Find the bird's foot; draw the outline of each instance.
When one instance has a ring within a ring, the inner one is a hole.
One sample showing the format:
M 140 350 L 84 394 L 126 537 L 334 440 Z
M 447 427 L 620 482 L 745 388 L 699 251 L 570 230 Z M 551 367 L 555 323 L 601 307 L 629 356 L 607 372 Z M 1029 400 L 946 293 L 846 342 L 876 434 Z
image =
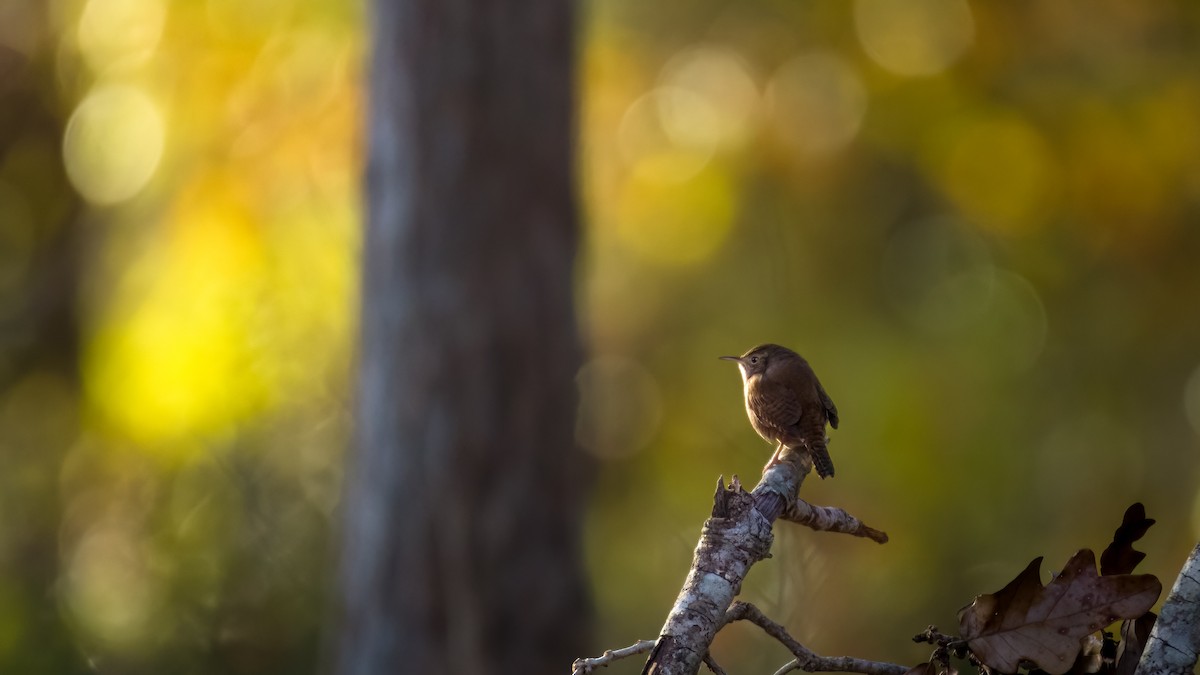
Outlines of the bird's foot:
M 777 447 L 771 458 L 764 466 L 762 471 L 763 475 L 773 467 L 783 462 L 782 455 L 786 449 L 782 443 L 777 446 Z

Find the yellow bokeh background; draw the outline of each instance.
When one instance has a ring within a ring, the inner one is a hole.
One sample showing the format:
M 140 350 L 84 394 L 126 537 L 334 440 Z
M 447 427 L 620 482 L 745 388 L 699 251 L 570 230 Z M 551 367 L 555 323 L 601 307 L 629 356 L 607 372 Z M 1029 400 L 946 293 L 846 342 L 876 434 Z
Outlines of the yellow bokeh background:
M 951 629 L 956 610 L 977 594 L 996 590 L 1039 554 L 1051 569 L 1080 547 L 1103 548 L 1129 502 L 1141 500 L 1158 523 L 1145 540 L 1145 570 L 1169 580 L 1200 532 L 1200 87 L 1195 78 L 1200 7 L 1182 3 L 845 0 L 677 4 L 610 0 L 579 5 L 576 182 L 583 233 L 576 292 L 586 357 L 579 374 L 578 443 L 598 465 L 583 536 L 597 614 L 596 652 L 654 636 L 682 581 L 718 475 L 752 481 L 771 451 L 746 424 L 735 370 L 715 358 L 770 340 L 808 356 L 843 415 L 830 445 L 838 478 L 804 485 L 809 500 L 844 507 L 893 536 L 886 546 L 781 526 L 772 559 L 755 568 L 742 593 L 818 652 L 915 663 L 928 657 L 908 639 L 931 623 Z M 358 302 L 368 14 L 363 4 L 316 0 L 14 0 L 0 9 L 0 382 L 0 671 L 216 672 L 314 672 L 320 662 L 343 468 L 350 439 Z M 720 634 L 713 653 L 732 672 L 772 672 L 788 659 L 759 634 L 736 627 Z

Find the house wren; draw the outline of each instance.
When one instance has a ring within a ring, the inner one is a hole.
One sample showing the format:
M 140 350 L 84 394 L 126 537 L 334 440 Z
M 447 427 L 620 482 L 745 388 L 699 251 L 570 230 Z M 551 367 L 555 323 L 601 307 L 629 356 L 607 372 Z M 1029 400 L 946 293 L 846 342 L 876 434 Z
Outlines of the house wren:
M 746 411 L 753 428 L 763 439 L 779 444 L 764 470 L 778 463 L 785 449 L 802 449 L 808 452 L 819 475 L 823 478 L 834 476 L 834 468 L 827 449 L 826 422 L 836 429 L 838 425 L 837 409 L 806 360 L 791 350 L 775 344 L 764 344 L 753 348 L 740 357 L 724 356 L 719 358 L 737 362 L 743 379 Z

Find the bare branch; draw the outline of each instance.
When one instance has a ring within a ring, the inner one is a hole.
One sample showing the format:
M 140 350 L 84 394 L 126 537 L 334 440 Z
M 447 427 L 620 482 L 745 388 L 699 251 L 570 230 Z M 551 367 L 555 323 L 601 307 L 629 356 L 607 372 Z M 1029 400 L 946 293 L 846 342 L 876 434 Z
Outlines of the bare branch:
M 796 494 L 804 476 L 813 468 L 807 453 L 785 453 L 782 460 L 766 471 L 752 493 L 747 493 L 736 479 L 728 489 L 718 480 L 711 517 L 705 522 L 694 555 L 692 565 L 674 605 L 669 612 L 656 645 L 643 668 L 643 675 L 695 675 L 718 629 L 725 623 L 725 615 L 752 565 L 768 556 L 773 540 L 772 525 Z
M 714 675 L 728 675 L 724 669 L 716 663 L 710 652 L 703 657 L 703 662 Z
M 1198 544 L 1186 561 L 1172 589 L 1164 603 L 1147 642 L 1136 671 L 1136 675 L 1183 675 L 1192 673 L 1200 650 L 1200 544 Z
M 617 660 L 649 651 L 655 646 L 655 640 L 643 640 L 627 647 L 614 650 L 607 650 L 600 657 L 576 659 L 572 666 L 572 675 L 586 675 L 599 668 L 604 667 Z
M 840 508 L 814 505 L 797 498 L 786 508 L 781 516 L 782 519 L 804 525 L 818 531 L 827 531 L 848 534 L 855 536 L 868 538 L 880 544 L 888 542 L 888 535 L 884 532 L 870 527 Z
M 769 557 L 773 538 L 772 525 L 795 501 L 801 483 L 813 467 L 808 453 L 785 451 L 779 461 L 766 470 L 751 493 L 744 492 L 736 478 L 728 489 L 718 480 L 711 516 L 704 524 L 689 573 L 642 671 L 643 675 L 696 675 L 716 633 L 727 621 L 726 616 L 750 568 L 759 561 Z M 863 525 L 841 510 L 805 504 L 801 507 L 791 506 L 806 523 L 832 523 L 824 529 L 845 531 L 878 540 L 887 536 Z
M 755 624 L 786 647 L 796 658 L 777 671 L 775 675 L 780 675 L 795 670 L 803 670 L 807 672 L 845 672 L 862 673 L 866 675 L 902 675 L 910 669 L 897 664 L 871 661 L 852 657 L 826 657 L 818 655 L 791 637 L 783 626 L 770 619 L 752 604 L 738 601 L 734 603 L 726 613 L 726 623 L 741 620 L 745 620 Z

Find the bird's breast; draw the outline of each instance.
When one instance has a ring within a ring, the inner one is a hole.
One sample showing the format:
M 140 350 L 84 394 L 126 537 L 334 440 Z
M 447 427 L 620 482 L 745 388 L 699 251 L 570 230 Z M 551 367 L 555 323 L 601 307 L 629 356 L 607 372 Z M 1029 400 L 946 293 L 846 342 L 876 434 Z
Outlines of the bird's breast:
M 751 395 L 752 391 L 760 384 L 761 378 L 761 374 L 755 372 L 744 379 L 744 394 L 748 399 Z

